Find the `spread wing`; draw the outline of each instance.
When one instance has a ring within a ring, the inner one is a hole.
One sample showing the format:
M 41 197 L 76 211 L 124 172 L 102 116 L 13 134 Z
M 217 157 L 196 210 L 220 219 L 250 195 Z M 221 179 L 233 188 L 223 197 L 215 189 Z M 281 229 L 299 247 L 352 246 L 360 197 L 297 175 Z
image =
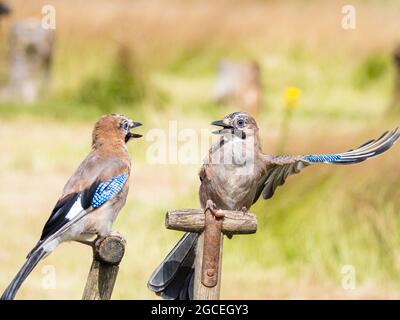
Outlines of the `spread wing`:
M 317 163 L 342 164 L 342 165 L 359 163 L 368 159 L 376 156 L 386 151 L 399 139 L 400 133 L 397 127 L 394 131 L 386 132 L 377 139 L 372 140 L 355 149 L 343 153 L 295 156 L 265 156 L 265 173 L 260 180 L 256 196 L 253 203 L 257 201 L 261 194 L 265 200 L 272 197 L 277 187 L 284 184 L 288 176 L 299 173 L 304 168 L 310 165 Z

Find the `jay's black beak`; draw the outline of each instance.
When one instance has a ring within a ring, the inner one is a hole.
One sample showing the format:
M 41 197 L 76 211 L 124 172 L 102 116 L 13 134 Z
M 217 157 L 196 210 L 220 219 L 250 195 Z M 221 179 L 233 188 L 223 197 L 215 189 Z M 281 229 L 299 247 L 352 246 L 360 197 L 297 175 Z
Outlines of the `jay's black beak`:
M 128 133 L 126 136 L 125 141 L 127 142 L 130 140 L 128 139 L 135 138 L 133 139 L 137 138 L 141 138 L 143 135 L 135 133 L 129 132 Z M 132 121 L 130 125 L 131 130 L 133 128 L 135 128 L 143 125 L 139 122 L 136 122 Z
M 222 127 L 222 129 L 214 131 L 211 133 L 217 134 L 232 133 L 234 128 L 232 126 L 225 124 L 222 120 L 218 120 L 211 123 L 213 125 Z
M 138 122 L 136 122 L 132 121 L 130 127 L 133 128 L 137 127 L 142 126 L 142 123 Z

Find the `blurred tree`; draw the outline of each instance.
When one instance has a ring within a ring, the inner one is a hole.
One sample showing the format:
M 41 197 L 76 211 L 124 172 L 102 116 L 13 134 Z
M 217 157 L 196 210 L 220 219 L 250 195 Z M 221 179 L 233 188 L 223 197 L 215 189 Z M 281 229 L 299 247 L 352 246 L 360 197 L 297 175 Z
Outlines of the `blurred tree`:
M 364 88 L 378 80 L 382 78 L 385 73 L 389 68 L 389 62 L 387 56 L 383 54 L 379 53 L 373 53 L 363 60 L 356 70 L 354 77 L 354 81 L 355 87 L 360 88 Z
M 78 98 L 81 102 L 95 104 L 104 112 L 111 112 L 115 104 L 120 105 L 124 105 L 136 103 L 142 101 L 146 95 L 146 88 L 143 74 L 133 59 L 131 50 L 125 45 L 120 45 L 117 52 L 116 57 L 107 73 L 92 78 L 86 81 L 82 86 L 78 94 Z
M 219 65 L 218 70 L 217 79 L 214 90 L 214 99 L 220 103 L 230 104 L 239 110 L 248 112 L 255 116 L 261 111 L 262 97 L 261 70 L 257 61 L 243 62 L 238 62 L 226 60 L 222 60 Z
M 9 7 L 5 4 L 1 2 L 0 3 L 0 16 L 6 15 L 10 14 L 11 11 Z
M 54 51 L 54 30 L 42 28 L 40 21 L 33 20 L 19 21 L 11 28 L 9 40 L 10 77 L 8 85 L 0 93 L 0 100 L 5 101 L 14 101 L 26 103 L 33 103 L 42 95 L 47 92 L 50 84 L 51 70 L 51 64 Z
M 1 21 L 3 16 L 6 16 L 10 14 L 11 12 L 11 11 L 10 7 L 5 4 L 2 2 L 0 2 L 0 38 L 3 38 L 3 36 L 1 32 Z
M 2 2 L 0 2 L 0 48 L 3 50 L 0 50 L 0 55 L 3 55 L 4 51 L 5 43 L 5 38 L 6 38 L 3 34 L 2 25 L 1 27 L 2 22 L 2 18 L 10 14 L 11 10 L 7 5 Z M 6 69 L 4 65 L 3 66 L 3 61 L 0 61 L 0 82 L 3 82 L 3 77 L 5 77 L 3 70 Z

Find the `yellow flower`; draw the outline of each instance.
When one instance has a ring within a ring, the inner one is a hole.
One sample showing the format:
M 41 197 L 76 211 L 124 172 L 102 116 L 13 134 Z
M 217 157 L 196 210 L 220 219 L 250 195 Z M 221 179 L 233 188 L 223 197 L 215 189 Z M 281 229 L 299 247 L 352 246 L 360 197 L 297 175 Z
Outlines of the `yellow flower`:
M 292 108 L 296 108 L 298 103 L 298 101 L 302 93 L 302 92 L 299 88 L 291 86 L 292 87 L 287 87 L 284 92 L 284 96 L 285 102 L 286 107 Z

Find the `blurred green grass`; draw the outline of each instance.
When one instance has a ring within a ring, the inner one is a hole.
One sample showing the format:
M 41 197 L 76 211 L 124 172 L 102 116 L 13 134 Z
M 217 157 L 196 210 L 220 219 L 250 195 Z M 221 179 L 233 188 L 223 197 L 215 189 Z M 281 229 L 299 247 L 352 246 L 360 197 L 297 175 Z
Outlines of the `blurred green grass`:
M 181 30 L 177 30 L 177 48 L 142 52 L 129 48 L 129 60 L 133 72 L 126 73 L 117 59 L 122 42 L 108 35 L 96 40 L 90 27 L 76 37 L 69 35 L 65 28 L 69 20 L 63 18 L 54 63 L 53 83 L 49 96 L 33 105 L 0 104 L 0 212 L 3 219 L 0 228 L 0 241 L 3 245 L 0 255 L 0 289 L 5 287 L 23 262 L 26 254 L 35 243 L 64 183 L 89 150 L 91 128 L 96 119 L 105 112 L 123 113 L 144 123 L 143 132 L 152 128 L 168 129 L 168 120 L 178 120 L 179 128 L 208 128 L 209 123 L 234 110 L 230 107 L 217 106 L 211 99 L 217 64 L 221 57 L 257 59 L 261 64 L 265 98 L 261 114 L 257 116 L 265 153 L 275 153 L 278 147 L 284 103 L 283 92 L 287 86 L 297 86 L 303 93 L 291 124 L 287 152 L 295 154 L 344 151 L 378 135 L 383 131 L 398 125 L 398 118 L 385 116 L 392 92 L 393 68 L 390 61 L 391 46 L 371 47 L 361 41 L 362 52 L 348 55 L 348 46 L 334 51 L 316 49 L 310 40 L 302 45 L 295 41 L 290 46 L 254 44 L 251 38 L 240 45 L 231 45 L 215 37 L 208 43 L 198 34 L 185 36 Z M 399 151 L 397 147 L 381 157 L 353 167 L 316 166 L 288 179 L 271 200 L 258 202 L 251 210 L 257 214 L 259 226 L 257 234 L 225 240 L 221 296 L 225 299 L 304 298 L 400 298 L 399 260 L 400 230 Z M 197 191 L 199 184 L 197 173 L 199 165 L 147 164 L 145 151 L 151 142 L 143 139 L 131 142 L 128 148 L 133 157 L 134 166 L 130 192 L 126 206 L 117 220 L 114 227 L 127 237 L 128 249 L 121 266 L 113 297 L 122 299 L 155 298 L 146 288 L 147 278 L 180 236 L 179 232 L 167 231 L 164 227 L 164 214 L 168 209 L 198 206 Z M 39 265 L 20 290 L 18 298 L 80 298 L 91 261 L 90 250 L 78 244 L 65 244 Z M 57 290 L 43 290 L 41 286 L 43 265 L 55 265 L 57 273 Z M 349 264 L 356 268 L 356 290 L 343 290 L 341 268 Z M 282 5 L 285 13 L 292 17 L 292 6 Z M 167 39 L 174 32 L 154 26 L 154 30 L 163 30 Z M 388 2 L 382 12 L 386 13 L 393 9 Z M 68 5 L 62 4 L 60 10 L 71 10 Z M 178 1 L 174 5 L 178 8 L 187 6 Z M 289 32 L 287 41 L 297 36 Z M 365 10 L 377 4 L 370 1 Z M 272 3 L 272 11 L 281 5 Z M 270 5 L 251 2 L 262 7 Z

